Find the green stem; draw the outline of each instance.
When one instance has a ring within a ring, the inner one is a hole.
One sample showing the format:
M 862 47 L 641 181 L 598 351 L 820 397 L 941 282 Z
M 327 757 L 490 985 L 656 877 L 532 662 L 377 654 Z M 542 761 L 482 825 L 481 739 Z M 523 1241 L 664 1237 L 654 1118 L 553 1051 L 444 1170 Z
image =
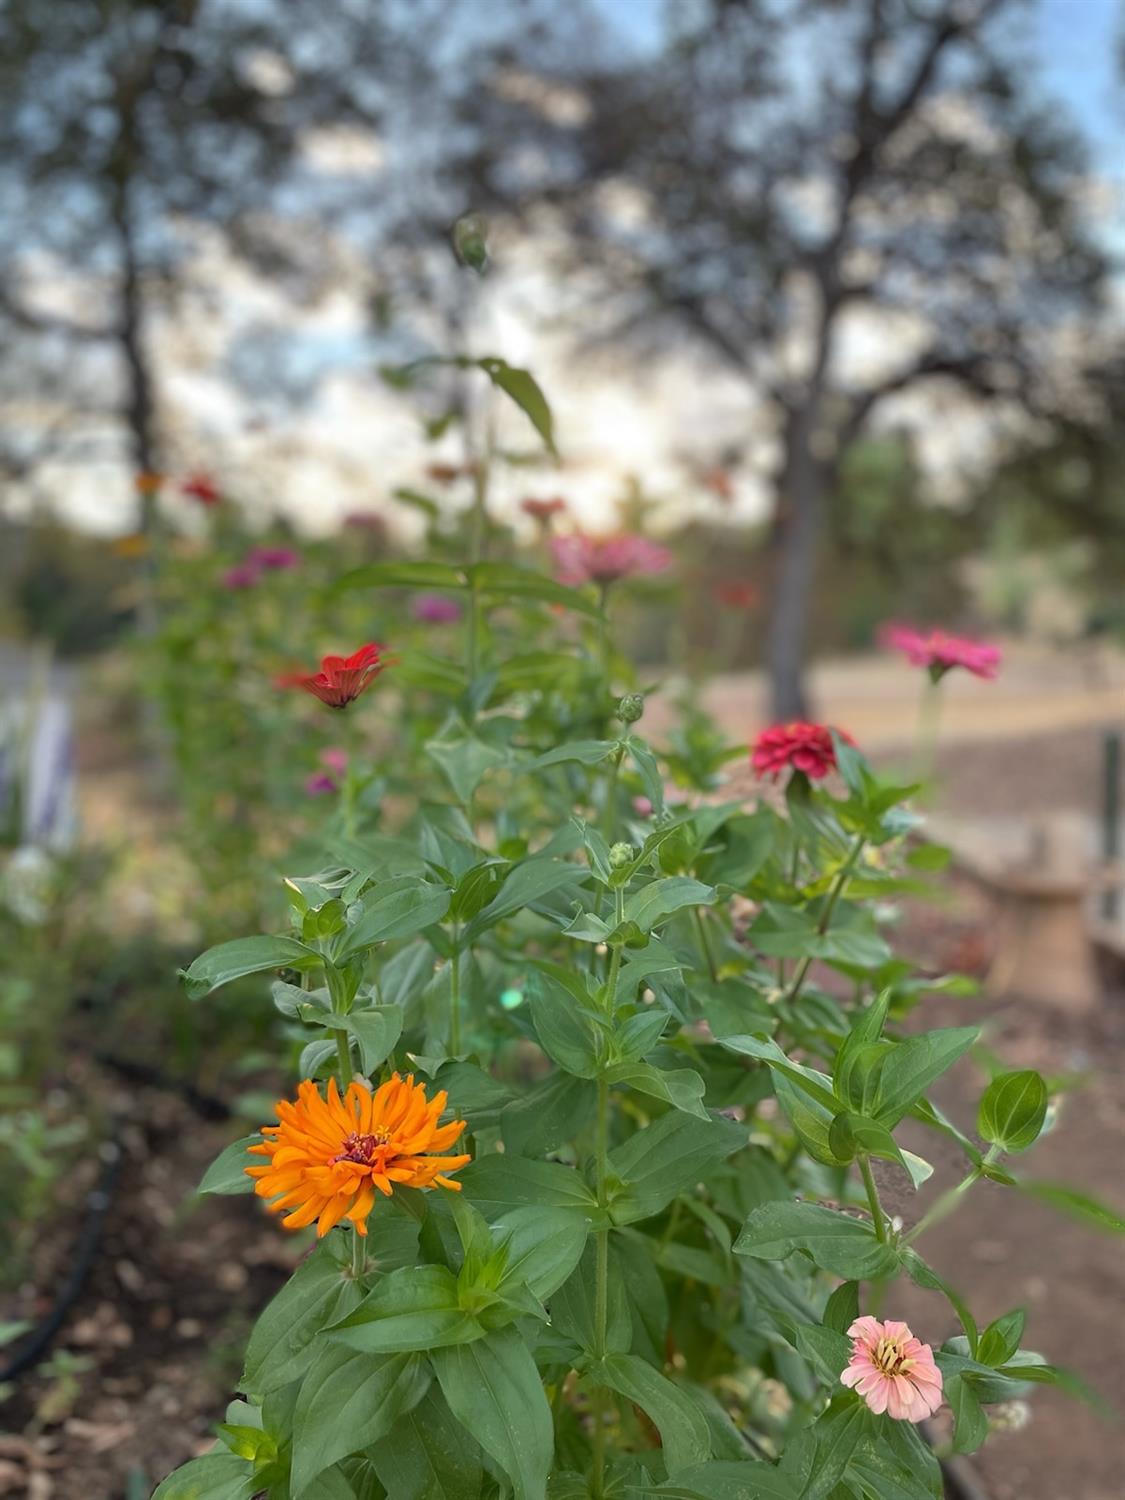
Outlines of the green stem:
M 715 959 L 706 928 L 706 924 L 699 907 L 694 907 L 693 914 L 695 924 L 712 982 L 718 982 L 718 973 Z
M 903 1239 L 902 1244 L 910 1244 L 935 1223 L 948 1216 L 957 1205 L 960 1199 L 982 1176 L 980 1167 L 974 1167 L 970 1173 L 960 1182 L 940 1195 L 914 1227 Z
M 612 842 L 616 819 L 617 788 L 620 766 L 624 756 L 624 747 L 620 747 L 610 759 L 605 788 L 605 798 L 602 814 L 602 830 L 607 842 Z
M 460 1053 L 461 1041 L 460 1008 L 461 1004 L 461 956 L 459 947 L 455 946 L 450 959 L 450 1054 L 455 1057 Z M 454 932 L 454 945 L 459 944 L 459 932 Z
M 919 708 L 918 726 L 914 773 L 917 779 L 924 782 L 930 782 L 934 776 L 942 701 L 941 681 L 927 675 Z
M 596 1259 L 595 1266 L 594 1352 L 596 1360 L 604 1360 L 607 1354 L 608 1310 L 608 1267 L 609 1229 L 600 1229 L 595 1236 Z M 604 1213 L 607 1205 L 609 1086 L 603 1074 L 597 1081 L 597 1111 L 595 1161 L 597 1202 Z M 593 1500 L 602 1500 L 604 1489 L 607 1402 L 605 1387 L 598 1385 L 594 1391 L 592 1415 L 594 1424 L 592 1490 Z M 619 957 L 619 949 L 614 949 L 614 956 Z
M 601 582 L 598 586 L 599 594 L 599 610 L 597 620 L 597 643 L 598 657 L 607 694 L 612 692 L 611 671 L 611 654 L 608 613 L 609 585 Z
M 880 1202 L 877 1188 L 867 1155 L 860 1153 L 857 1159 L 867 1196 L 876 1236 L 879 1242 L 887 1243 L 886 1221 Z
M 336 1029 L 333 1033 L 337 1048 L 338 1067 L 342 1089 L 346 1090 L 353 1078 L 348 1032 L 342 1029 Z
M 839 869 L 828 894 L 817 928 L 817 935 L 822 936 L 827 932 L 837 902 L 866 843 L 865 835 L 858 835 L 846 859 Z M 783 998 L 787 1002 L 794 1001 L 799 993 L 813 961 L 812 956 L 806 956 L 800 961 L 791 985 Z

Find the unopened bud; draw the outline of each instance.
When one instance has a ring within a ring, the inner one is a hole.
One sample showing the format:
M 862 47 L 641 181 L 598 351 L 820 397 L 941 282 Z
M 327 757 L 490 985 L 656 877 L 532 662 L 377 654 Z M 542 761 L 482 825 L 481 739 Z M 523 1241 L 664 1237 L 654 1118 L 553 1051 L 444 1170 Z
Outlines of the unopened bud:
M 622 722 L 629 724 L 637 722 L 643 716 L 645 705 L 644 697 L 640 694 L 628 694 L 621 698 L 617 706 L 616 715 Z
M 1004 1431 L 1013 1432 L 1020 1431 L 1030 1423 L 1032 1414 L 1029 1404 L 1025 1400 L 1014 1399 L 1009 1401 L 998 1403 L 988 1411 L 989 1427 L 998 1432 Z
M 455 252 L 459 260 L 479 274 L 483 274 L 488 262 L 487 233 L 487 221 L 481 216 L 474 213 L 459 218 L 453 226 L 452 237 Z
M 609 849 L 609 862 L 612 869 L 619 869 L 630 863 L 636 855 L 632 845 L 624 842 L 617 842 Z

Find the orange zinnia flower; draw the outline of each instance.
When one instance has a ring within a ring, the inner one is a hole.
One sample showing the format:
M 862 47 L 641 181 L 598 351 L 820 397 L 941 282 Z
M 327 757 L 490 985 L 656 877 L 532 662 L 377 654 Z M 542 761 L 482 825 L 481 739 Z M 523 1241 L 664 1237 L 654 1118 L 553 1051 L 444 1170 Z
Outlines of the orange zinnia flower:
M 389 1197 L 395 1184 L 420 1188 L 438 1185 L 460 1191 L 460 1184 L 443 1175 L 468 1163 L 469 1155 L 424 1155 L 453 1145 L 465 1125 L 459 1119 L 440 1127 L 437 1122 L 448 1100 L 444 1090 L 428 1101 L 424 1086 L 396 1074 L 373 1093 L 354 1081 L 341 1099 L 335 1079 L 330 1080 L 325 1100 L 311 1079 L 299 1084 L 297 1103 L 282 1099 L 277 1105 L 278 1125 L 263 1127 L 262 1136 L 274 1137 L 248 1150 L 271 1158 L 268 1166 L 246 1168 L 260 1197 L 276 1199 L 268 1205 L 272 1213 L 292 1209 L 282 1222 L 287 1229 L 299 1229 L 316 1220 L 318 1238 L 346 1217 L 363 1237 L 377 1190 Z

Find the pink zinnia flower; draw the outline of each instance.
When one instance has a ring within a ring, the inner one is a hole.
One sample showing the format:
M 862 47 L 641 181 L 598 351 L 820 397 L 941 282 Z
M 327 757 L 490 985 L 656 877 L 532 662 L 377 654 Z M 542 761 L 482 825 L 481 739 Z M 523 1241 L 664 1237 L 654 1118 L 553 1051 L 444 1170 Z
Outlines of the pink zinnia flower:
M 429 623 L 452 623 L 461 618 L 461 606 L 455 601 L 436 594 L 421 594 L 412 603 L 412 613 L 415 619 Z
M 328 793 L 335 793 L 338 789 L 338 784 L 334 778 L 326 772 L 314 772 L 307 777 L 304 784 L 306 793 L 310 795 L 320 795 Z
M 286 547 L 260 546 L 252 548 L 246 559 L 247 564 L 261 569 L 285 571 L 298 567 L 301 560 L 300 555 L 296 550 Z
M 566 500 L 560 496 L 545 498 L 528 497 L 521 500 L 520 507 L 523 512 L 542 524 L 548 523 L 554 515 L 565 512 L 568 508 Z
M 222 576 L 223 587 L 234 590 L 252 587 L 258 583 L 260 576 L 260 569 L 249 561 L 228 568 Z
M 935 682 L 954 667 L 961 667 L 981 678 L 992 679 L 996 677 L 1001 660 L 999 647 L 948 634 L 940 630 L 922 632 L 910 626 L 889 624 L 880 631 L 880 641 L 888 647 L 902 651 L 913 665 L 925 667 Z
M 802 721 L 774 725 L 761 732 L 753 745 L 751 758 L 753 769 L 759 776 L 772 775 L 775 779 L 788 766 L 805 773 L 812 780 L 820 780 L 836 767 L 836 755 L 829 727 Z M 849 735 L 837 729 L 837 734 L 849 744 L 854 743 Z
M 840 1378 L 842 1383 L 857 1390 L 871 1410 L 878 1414 L 885 1412 L 893 1419 L 917 1422 L 929 1417 L 941 1406 L 943 1398 L 943 1380 L 930 1346 L 919 1341 L 903 1321 L 881 1321 L 865 1315 L 855 1320 L 847 1331 L 852 1343 L 852 1355 Z
M 348 764 L 348 754 L 343 748 L 335 747 L 330 747 L 321 751 L 318 758 L 321 764 L 334 774 L 342 776 L 346 773 Z
M 675 559 L 670 551 L 642 536 L 629 534 L 606 538 L 597 538 L 579 534 L 551 539 L 551 547 L 558 581 L 569 586 L 579 586 L 590 581 L 605 586 L 627 576 L 658 573 L 667 569 Z

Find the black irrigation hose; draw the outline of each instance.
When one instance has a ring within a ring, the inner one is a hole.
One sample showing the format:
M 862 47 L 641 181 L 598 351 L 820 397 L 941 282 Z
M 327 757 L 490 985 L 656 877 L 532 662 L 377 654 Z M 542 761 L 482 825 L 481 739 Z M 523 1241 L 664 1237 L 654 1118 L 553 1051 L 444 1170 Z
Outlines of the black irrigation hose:
M 233 1112 L 224 1100 L 199 1089 L 190 1081 L 173 1078 L 154 1065 L 108 1053 L 97 1053 L 94 1058 L 98 1063 L 129 1081 L 156 1088 L 164 1092 L 178 1094 L 204 1119 L 218 1122 L 230 1119 Z
M 49 1313 L 36 1327 L 22 1348 L 0 1372 L 0 1383 L 11 1381 L 33 1367 L 42 1359 L 79 1295 L 99 1250 L 103 1226 L 122 1170 L 123 1153 L 119 1144 L 112 1138 L 101 1146 L 103 1165 L 97 1181 L 86 1196 L 84 1220 L 71 1257 L 69 1271 L 59 1290 Z

